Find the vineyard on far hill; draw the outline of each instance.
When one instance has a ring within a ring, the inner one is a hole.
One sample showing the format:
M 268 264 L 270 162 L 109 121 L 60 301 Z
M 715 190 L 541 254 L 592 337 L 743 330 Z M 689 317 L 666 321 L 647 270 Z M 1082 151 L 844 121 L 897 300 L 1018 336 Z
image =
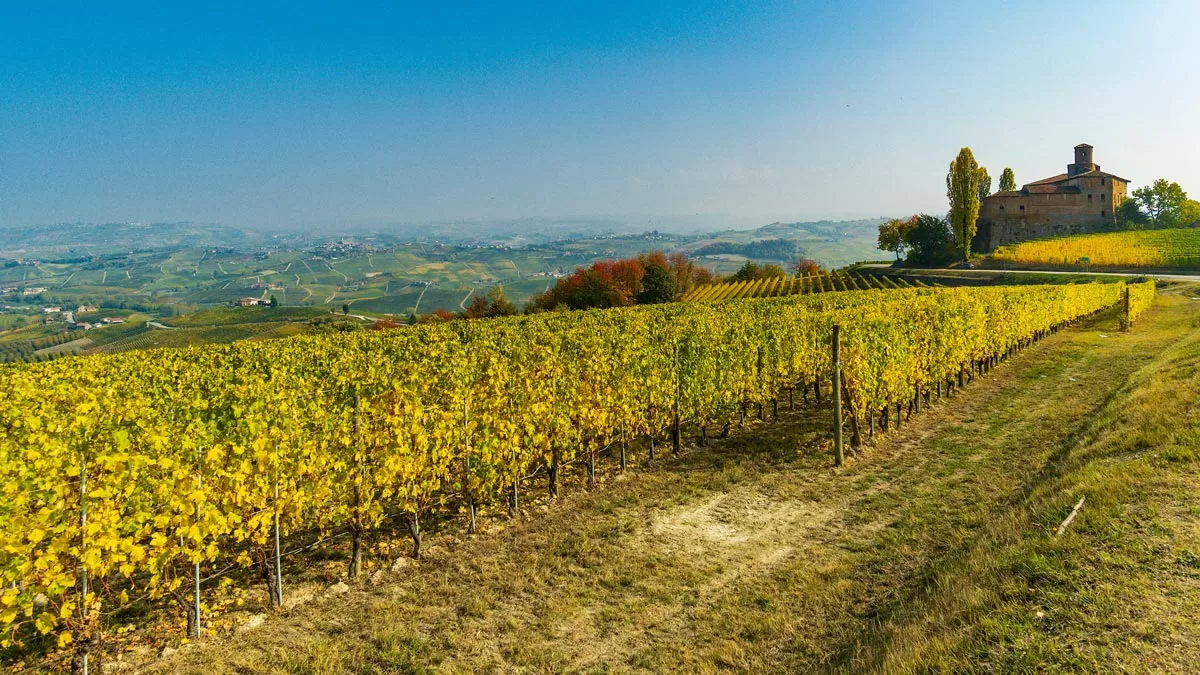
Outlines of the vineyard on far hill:
M 1181 228 L 1176 229 L 1132 231 L 1080 235 L 1054 239 L 1029 241 L 998 248 L 992 255 L 994 259 L 1009 262 L 1040 265 L 1088 265 L 1125 268 L 1200 268 L 1200 229 Z
M 594 479 L 597 454 L 618 447 L 624 469 L 626 444 L 633 438 L 666 438 L 678 452 L 681 423 L 727 425 L 790 390 L 840 383 L 854 442 L 873 436 L 903 405 L 916 406 L 1060 326 L 1123 301 L 1127 284 L 1121 283 L 1053 286 L 879 290 L 725 302 L 673 304 L 423 325 L 402 331 L 359 333 L 121 354 L 0 368 L 0 489 L 0 589 L 0 648 L 52 635 L 60 647 L 94 648 L 115 611 L 156 602 L 188 609 L 189 632 L 198 636 L 214 578 L 235 567 L 253 569 L 268 583 L 273 604 L 283 599 L 280 539 L 313 531 L 351 536 L 350 578 L 361 569 L 365 536 L 393 518 L 407 524 L 418 557 L 423 523 L 452 504 L 467 506 L 473 532 L 476 508 L 495 503 L 518 508 L 521 483 L 533 474 L 546 475 L 554 495 L 562 468 L 580 461 Z M 835 327 L 840 327 L 840 378 L 834 375 L 831 348 Z M 1144 307 L 1154 290 L 1149 285 L 1128 301 Z
M 927 287 L 919 280 L 910 281 L 900 276 L 857 274 L 835 271 L 793 276 L 785 276 L 751 280 L 722 282 L 698 285 L 692 288 L 680 300 L 684 302 L 776 297 L 838 291 L 899 289 Z

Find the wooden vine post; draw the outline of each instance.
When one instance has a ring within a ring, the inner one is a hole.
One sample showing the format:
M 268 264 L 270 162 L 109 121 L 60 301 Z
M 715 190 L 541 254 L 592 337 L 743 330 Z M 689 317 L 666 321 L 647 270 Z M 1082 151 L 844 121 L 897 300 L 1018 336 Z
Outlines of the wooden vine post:
M 514 477 L 511 489 L 509 509 L 511 516 L 516 516 L 519 512 L 519 491 L 520 475 L 519 473 Z M 512 453 L 512 465 L 517 467 L 517 455 L 515 449 Z
M 842 429 L 843 425 L 842 414 L 841 383 L 840 342 L 840 325 L 833 325 L 832 358 L 833 370 L 832 377 L 834 412 L 834 432 L 835 462 L 838 467 L 844 463 Z
M 89 620 L 88 585 L 89 581 L 84 555 L 86 548 L 87 506 L 86 458 L 81 455 L 80 468 L 80 537 L 81 541 L 80 552 L 81 567 L 80 590 L 80 605 L 82 632 L 87 630 Z M 80 647 L 79 672 L 83 675 L 88 675 L 89 667 L 89 653 L 91 642 L 87 636 L 81 636 Z
M 194 562 L 193 571 L 193 626 L 192 637 L 198 641 L 201 636 L 201 569 L 200 562 L 197 558 Z M 203 452 L 202 448 L 197 448 L 197 468 L 196 483 L 198 491 L 203 490 L 202 472 L 203 468 Z M 197 524 L 200 524 L 202 516 L 200 503 L 198 501 L 195 508 L 195 516 Z
M 1122 323 L 1123 330 L 1129 330 L 1132 328 L 1130 290 L 1127 284 L 1123 293 L 1123 311 L 1124 315 Z
M 281 610 L 283 605 L 282 586 L 281 557 L 279 516 L 279 488 L 278 477 L 275 478 L 274 485 L 273 518 L 272 537 L 273 535 L 273 551 L 275 579 L 274 580 L 276 607 Z
M 672 448 L 674 456 L 679 456 L 681 452 L 680 409 L 680 403 L 682 383 L 681 365 L 680 360 L 681 357 L 678 345 L 676 345 L 675 354 L 675 383 L 674 416 L 671 432 L 672 440 Z

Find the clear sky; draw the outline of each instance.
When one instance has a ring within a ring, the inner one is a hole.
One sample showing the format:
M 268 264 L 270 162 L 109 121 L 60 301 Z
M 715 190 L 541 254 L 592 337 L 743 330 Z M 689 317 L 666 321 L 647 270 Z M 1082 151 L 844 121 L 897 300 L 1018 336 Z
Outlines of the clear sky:
M 1200 10 L 1197 0 L 1055 2 L 875 1 L 760 3 L 699 1 L 513 2 L 153 3 L 5 3 L 0 9 L 0 227 L 67 221 L 205 221 L 236 225 L 302 226 L 552 216 L 731 214 L 769 219 L 893 215 L 945 211 L 944 174 L 957 149 L 968 144 L 996 179 L 1007 164 L 1022 183 L 1064 171 L 1075 143 L 1090 142 L 1102 167 L 1140 184 L 1164 175 L 1200 195 L 1200 52 L 1195 42 Z

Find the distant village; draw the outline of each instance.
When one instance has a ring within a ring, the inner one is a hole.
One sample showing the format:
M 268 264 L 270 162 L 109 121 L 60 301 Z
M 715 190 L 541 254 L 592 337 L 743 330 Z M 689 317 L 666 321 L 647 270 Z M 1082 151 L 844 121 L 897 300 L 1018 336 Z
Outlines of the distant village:
M 89 321 L 81 321 L 77 319 L 77 315 L 96 312 L 98 308 L 88 305 L 81 305 L 73 310 L 63 308 L 59 306 L 45 306 L 41 308 L 42 315 L 41 323 L 45 325 L 58 324 L 62 323 L 67 330 L 91 330 L 125 323 L 124 319 L 116 317 L 104 317 L 93 322 Z

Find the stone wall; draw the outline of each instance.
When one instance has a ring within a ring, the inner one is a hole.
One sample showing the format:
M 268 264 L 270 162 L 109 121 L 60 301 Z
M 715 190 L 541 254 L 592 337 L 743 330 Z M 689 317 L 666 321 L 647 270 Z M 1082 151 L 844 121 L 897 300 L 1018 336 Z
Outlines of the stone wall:
M 971 244 L 975 251 L 987 253 L 1000 246 L 1033 239 L 1065 236 L 1075 234 L 1116 230 L 1115 212 L 1126 195 L 1126 182 L 1108 177 L 1084 176 L 1068 180 L 1046 188 L 1050 192 L 1031 192 L 1036 186 L 1027 186 L 1025 190 L 986 197 L 982 202 L 976 237 Z
M 972 247 L 976 252 L 989 253 L 998 247 L 1034 239 L 1059 237 L 1077 234 L 1112 231 L 1117 229 L 1113 218 L 1081 213 L 1061 213 L 1052 215 L 1045 214 L 980 219 Z

